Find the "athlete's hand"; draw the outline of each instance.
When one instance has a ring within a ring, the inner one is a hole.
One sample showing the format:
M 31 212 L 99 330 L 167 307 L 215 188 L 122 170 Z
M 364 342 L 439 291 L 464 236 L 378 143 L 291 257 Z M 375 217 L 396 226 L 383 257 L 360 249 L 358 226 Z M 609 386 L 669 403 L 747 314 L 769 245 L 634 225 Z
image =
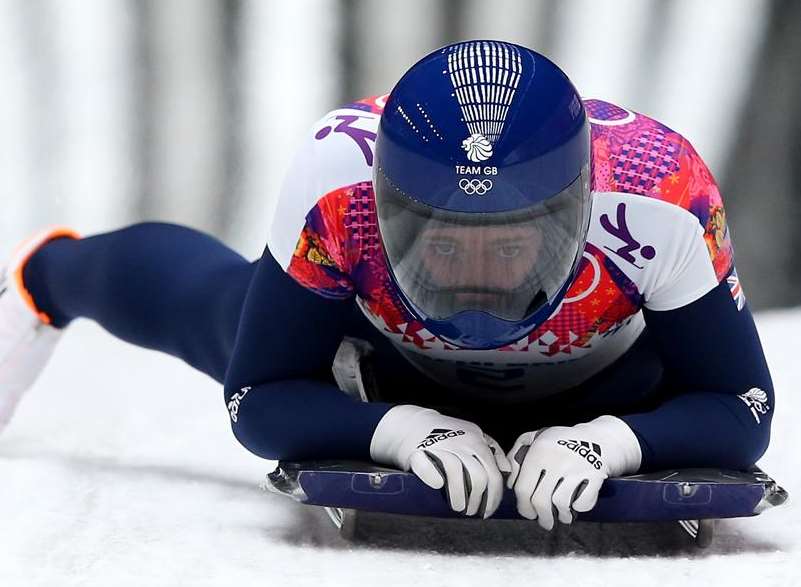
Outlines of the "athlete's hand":
M 552 427 L 526 433 L 519 437 L 508 455 L 513 470 L 506 483 L 516 492 L 518 513 L 529 519 L 537 519 L 540 526 L 549 531 L 555 526 L 555 514 L 561 523 L 570 524 L 573 520 L 573 512 L 588 512 L 595 506 L 601 486 L 606 478 L 636 472 L 640 467 L 641 455 L 639 443 L 635 435 L 625 422 L 613 416 L 602 416 L 592 421 L 570 427 Z
M 394 465 L 405 471 L 411 471 L 427 485 L 435 489 L 445 488 L 451 508 L 468 516 L 479 515 L 489 518 L 500 504 L 504 491 L 502 473 L 510 472 L 511 466 L 498 443 L 488 436 L 474 423 L 443 415 L 433 410 L 410 405 L 392 407 L 378 424 L 371 441 L 371 457 L 376 462 Z

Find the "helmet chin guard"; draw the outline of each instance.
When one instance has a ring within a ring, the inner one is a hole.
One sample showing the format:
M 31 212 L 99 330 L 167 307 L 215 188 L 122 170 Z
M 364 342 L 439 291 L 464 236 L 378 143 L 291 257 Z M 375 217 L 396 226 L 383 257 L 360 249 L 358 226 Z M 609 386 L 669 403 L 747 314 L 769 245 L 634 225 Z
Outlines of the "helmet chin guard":
M 486 312 L 471 310 L 465 310 L 454 315 L 445 320 L 424 319 L 423 323 L 428 330 L 448 342 L 461 348 L 474 349 L 491 349 L 501 347 L 521 339 L 545 321 L 555 312 L 564 297 L 569 285 L 568 282 L 552 301 L 540 305 L 536 311 L 528 316 L 525 320 L 518 321 L 504 320 Z
M 404 75 L 389 95 L 377 136 L 373 183 L 380 231 L 390 273 L 408 309 L 435 335 L 461 348 L 497 348 L 519 340 L 543 323 L 557 308 L 571 282 L 585 246 L 591 202 L 589 187 L 589 126 L 581 100 L 565 74 L 546 58 L 521 46 L 495 41 L 472 41 L 448 46 L 423 58 Z

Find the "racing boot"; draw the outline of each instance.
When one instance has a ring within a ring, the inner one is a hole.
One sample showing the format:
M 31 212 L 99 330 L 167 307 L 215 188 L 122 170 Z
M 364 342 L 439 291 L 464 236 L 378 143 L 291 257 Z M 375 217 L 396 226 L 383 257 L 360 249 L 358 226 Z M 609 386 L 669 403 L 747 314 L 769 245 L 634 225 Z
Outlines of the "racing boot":
M 10 420 L 16 407 L 25 391 L 31 387 L 47 363 L 64 331 L 51 326 L 51 317 L 38 309 L 23 280 L 23 269 L 33 254 L 48 242 L 58 238 L 80 238 L 74 231 L 61 227 L 51 227 L 38 233 L 23 243 L 16 249 L 7 265 L 0 269 L 0 433 Z

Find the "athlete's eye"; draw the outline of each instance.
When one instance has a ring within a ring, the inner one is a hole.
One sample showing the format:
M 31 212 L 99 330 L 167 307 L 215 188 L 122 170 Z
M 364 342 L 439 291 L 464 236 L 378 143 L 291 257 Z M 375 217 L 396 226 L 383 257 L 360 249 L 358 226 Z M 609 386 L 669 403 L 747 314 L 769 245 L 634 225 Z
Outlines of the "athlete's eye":
M 517 245 L 503 245 L 498 248 L 498 255 L 502 258 L 510 259 L 517 257 L 520 253 L 521 247 Z
M 432 248 L 436 255 L 443 256 L 449 256 L 453 255 L 456 251 L 456 247 L 454 243 L 446 241 L 438 241 L 430 244 L 431 249 Z

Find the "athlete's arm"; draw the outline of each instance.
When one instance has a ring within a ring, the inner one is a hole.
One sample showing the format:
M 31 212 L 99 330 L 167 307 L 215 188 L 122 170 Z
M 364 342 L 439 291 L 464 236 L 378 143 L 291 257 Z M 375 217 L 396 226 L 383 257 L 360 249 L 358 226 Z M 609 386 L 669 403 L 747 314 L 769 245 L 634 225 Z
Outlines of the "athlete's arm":
M 675 146 L 673 157 L 678 166 L 649 196 L 672 204 L 687 213 L 683 219 L 676 217 L 671 227 L 673 241 L 660 252 L 664 261 L 670 259 L 644 291 L 644 315 L 647 326 L 658 347 L 671 393 L 670 398 L 651 413 L 623 416 L 638 437 L 642 454 L 641 468 L 653 470 L 674 467 L 727 467 L 742 469 L 752 466 L 767 448 L 774 405 L 772 382 L 752 316 L 746 304 L 733 263 L 733 252 L 722 197 L 710 170 L 689 142 L 666 127 L 654 122 L 654 129 L 670 139 Z
M 654 470 L 676 467 L 718 467 L 745 469 L 754 464 L 768 447 L 774 404 L 774 393 L 771 378 L 751 313 L 746 304 L 740 310 L 725 279 L 720 284 L 698 300 L 684 307 L 668 311 L 644 310 L 647 326 L 655 339 L 671 385 L 675 385 L 675 396 L 650 413 L 622 416 L 638 437 L 642 452 L 642 469 Z
M 256 270 L 245 301 L 231 361 L 225 380 L 225 397 L 231 417 L 234 434 L 245 447 L 259 456 L 272 459 L 347 458 L 369 460 L 372 434 L 390 405 L 358 403 L 335 387 L 331 373 L 333 359 L 354 308 L 354 288 L 349 276 L 348 256 L 342 237 L 343 219 L 338 216 L 341 201 L 336 194 L 351 185 L 370 180 L 371 131 L 379 119 L 370 99 L 364 104 L 333 111 L 319 120 L 301 141 L 280 190 L 266 249 Z
M 231 415 L 233 432 L 239 441 L 251 452 L 268 459 L 319 459 L 332 458 L 369 460 L 372 435 L 379 421 L 390 407 L 386 404 L 357 402 L 342 392 L 330 381 L 333 359 L 353 309 L 353 300 L 326 298 L 303 287 L 282 269 L 266 249 L 256 270 L 245 301 L 234 351 L 225 381 L 225 398 Z

